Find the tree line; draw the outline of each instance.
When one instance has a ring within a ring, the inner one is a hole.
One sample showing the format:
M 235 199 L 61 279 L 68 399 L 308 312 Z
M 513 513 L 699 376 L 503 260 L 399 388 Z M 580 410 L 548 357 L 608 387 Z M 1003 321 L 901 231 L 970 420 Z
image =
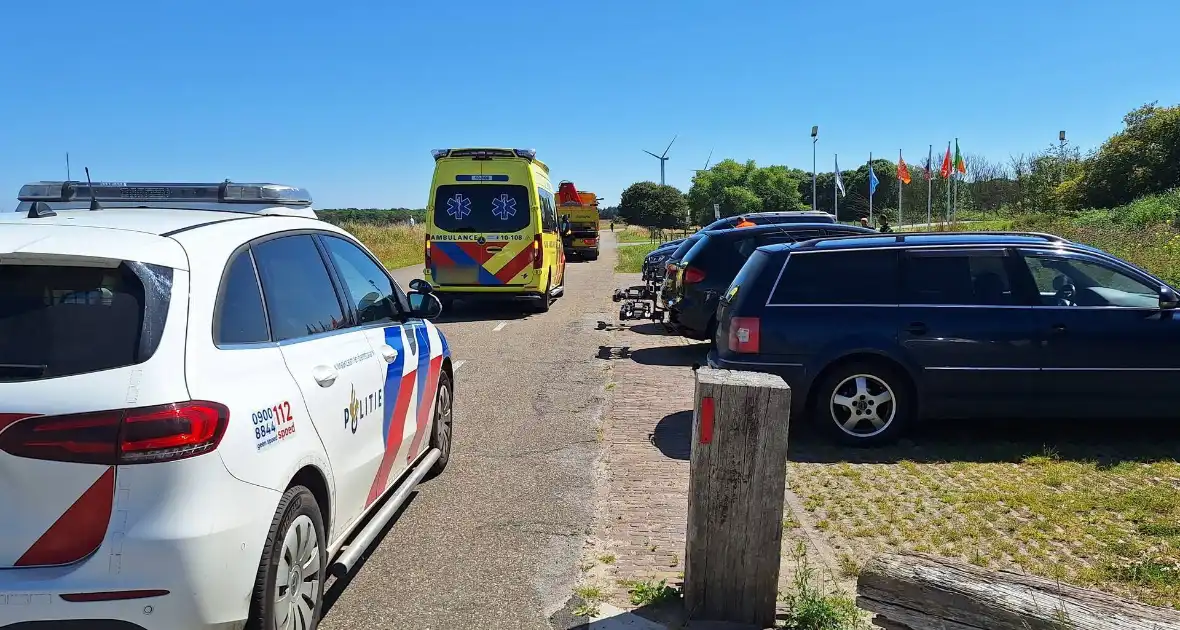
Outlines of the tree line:
M 925 222 L 929 198 L 933 220 L 938 221 L 947 214 L 947 190 L 953 193 L 956 217 L 1010 213 L 1068 214 L 1087 209 L 1110 209 L 1145 196 L 1180 188 L 1180 106 L 1164 107 L 1149 102 L 1123 116 L 1124 128 L 1087 154 L 1066 141 L 1036 152 L 1009 156 L 1006 160 L 992 160 L 977 154 L 964 154 L 966 172 L 957 176 L 957 185 L 940 175 L 941 153 L 935 153 L 927 181 L 926 156 L 907 164 L 912 183 L 901 187 L 902 221 Z M 779 165 L 759 166 L 753 161 L 726 159 L 706 170 L 698 171 L 687 194 L 673 187 L 648 181 L 635 183 L 623 192 L 616 213 L 629 223 L 654 228 L 681 228 L 688 224 L 705 225 L 713 220 L 715 203 L 723 217 L 761 211 L 800 210 L 812 208 L 811 172 Z M 869 164 L 840 172 L 845 194 L 838 193 L 835 171 L 817 173 L 815 198 L 817 209 L 837 213 L 841 220 L 856 220 L 869 214 Z M 898 163 L 885 159 L 874 159 L 871 166 L 879 184 L 872 198 L 873 214 L 887 214 L 892 221 L 898 221 Z

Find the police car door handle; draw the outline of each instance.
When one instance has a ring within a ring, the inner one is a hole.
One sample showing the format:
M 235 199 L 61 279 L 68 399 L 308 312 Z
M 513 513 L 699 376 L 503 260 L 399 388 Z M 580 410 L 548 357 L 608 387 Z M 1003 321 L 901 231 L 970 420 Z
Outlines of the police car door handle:
M 398 358 L 398 351 L 387 344 L 383 344 L 380 348 L 380 352 L 382 357 L 386 363 L 392 363 Z
M 332 386 L 338 377 L 338 371 L 332 367 L 324 365 L 313 367 L 312 374 L 313 378 L 321 387 L 326 388 Z

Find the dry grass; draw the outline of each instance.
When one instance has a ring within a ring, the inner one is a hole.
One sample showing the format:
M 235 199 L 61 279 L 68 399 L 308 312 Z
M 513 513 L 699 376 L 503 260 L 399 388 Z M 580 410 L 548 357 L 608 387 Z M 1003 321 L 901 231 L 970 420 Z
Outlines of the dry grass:
M 424 243 L 426 232 L 422 224 L 414 225 L 377 226 L 360 223 L 346 223 L 341 226 L 362 241 L 381 261 L 388 269 L 395 269 L 412 265 L 422 265 L 424 261 Z
M 820 530 L 840 552 L 840 571 L 852 575 L 874 552 L 903 550 L 935 553 L 990 568 L 1016 569 L 1062 581 L 1113 592 L 1153 604 L 1180 608 L 1180 464 L 1157 442 L 1124 445 L 1133 458 L 1111 457 L 1109 448 L 1085 449 L 1066 458 L 1051 450 L 1034 451 L 1031 445 L 989 444 L 964 439 L 945 448 L 887 447 L 857 461 L 857 454 L 826 446 L 791 464 L 789 481 L 816 522 L 826 524 Z
M 616 231 L 615 231 L 617 242 L 622 243 L 628 243 L 647 242 L 651 241 L 650 231 L 646 228 L 628 225 L 624 226 L 616 225 Z

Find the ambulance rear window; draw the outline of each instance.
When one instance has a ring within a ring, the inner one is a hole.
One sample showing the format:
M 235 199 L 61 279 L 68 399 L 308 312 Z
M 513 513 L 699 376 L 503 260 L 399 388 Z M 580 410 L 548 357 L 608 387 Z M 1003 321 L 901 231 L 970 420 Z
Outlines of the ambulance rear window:
M 458 233 L 512 233 L 528 228 L 531 224 L 528 188 L 520 185 L 496 184 L 455 184 L 439 186 L 435 193 L 433 218 L 435 227 L 442 231 Z

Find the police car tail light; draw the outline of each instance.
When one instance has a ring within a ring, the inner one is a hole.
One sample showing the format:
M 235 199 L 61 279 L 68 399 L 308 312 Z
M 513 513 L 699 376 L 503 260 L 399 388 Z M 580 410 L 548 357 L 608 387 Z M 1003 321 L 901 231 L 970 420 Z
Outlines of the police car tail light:
M 38 416 L 19 421 L 0 434 L 0 450 L 15 456 L 40 460 L 111 465 L 123 465 L 172 461 L 199 455 L 216 449 L 228 425 L 229 411 L 223 404 L 201 401 L 191 401 L 160 406 L 57 416 Z
M 735 353 L 744 353 L 755 354 L 759 352 L 760 344 L 760 319 L 756 317 L 735 317 L 731 320 L 729 328 L 728 345 L 729 350 Z
M 538 270 L 542 268 L 543 264 L 543 243 L 541 234 L 537 234 L 534 239 L 533 244 L 533 267 Z
M 689 266 L 685 268 L 683 276 L 683 282 L 686 284 L 693 284 L 701 282 L 705 279 L 706 275 L 704 271 L 698 268 Z

